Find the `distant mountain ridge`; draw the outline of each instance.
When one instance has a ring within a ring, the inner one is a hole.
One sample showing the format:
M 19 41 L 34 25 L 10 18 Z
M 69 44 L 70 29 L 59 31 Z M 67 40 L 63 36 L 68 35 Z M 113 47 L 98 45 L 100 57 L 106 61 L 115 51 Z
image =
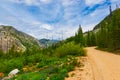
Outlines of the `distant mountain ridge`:
M 27 34 L 17 30 L 11 26 L 6 26 L 2 25 L 1 27 L 0 25 L 0 50 L 4 51 L 5 52 L 9 51 L 10 49 L 14 47 L 15 50 L 18 51 L 25 51 L 27 47 L 28 48 L 32 48 L 33 46 L 38 47 L 42 46 L 41 45 L 38 40 L 31 36 Z
M 58 42 L 60 41 L 58 40 L 54 40 L 53 38 L 53 40 L 42 38 L 44 39 L 40 39 L 39 41 L 42 45 L 44 47 L 49 46 Z

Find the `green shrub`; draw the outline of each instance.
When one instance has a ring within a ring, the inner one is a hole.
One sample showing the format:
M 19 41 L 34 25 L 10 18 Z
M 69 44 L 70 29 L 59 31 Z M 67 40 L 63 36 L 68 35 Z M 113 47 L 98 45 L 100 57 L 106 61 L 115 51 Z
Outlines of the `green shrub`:
M 1 58 L 4 54 L 4 52 L 0 50 L 0 56 Z
M 39 68 L 43 67 L 47 64 L 45 63 L 43 61 L 39 62 L 39 63 L 37 67 L 38 68 Z
M 0 72 L 3 72 L 8 73 L 12 70 L 16 68 L 20 69 L 24 66 L 25 62 L 25 59 L 21 57 L 22 58 L 14 58 L 9 60 L 7 59 L 1 59 L 0 62 L 1 62 L 0 65 Z
M 82 47 L 81 48 L 79 44 L 77 45 L 74 44 L 74 42 L 70 42 L 70 43 L 63 44 L 62 46 L 58 47 L 55 51 L 56 56 L 59 57 L 63 57 L 69 55 L 75 55 L 73 56 L 77 55 L 84 56 L 86 55 L 84 49 Z
M 64 80 L 64 76 L 65 78 L 64 74 L 54 74 L 50 76 L 50 80 Z
M 29 73 L 27 73 L 20 75 L 19 74 L 16 78 L 15 76 L 13 79 L 10 80 L 16 80 L 14 79 L 21 80 L 46 80 L 47 76 L 47 74 L 45 73 L 33 72 Z
M 27 61 L 28 63 L 32 63 L 35 62 L 35 57 L 36 56 L 32 55 L 27 57 Z
M 57 66 L 52 66 L 48 68 L 48 74 L 60 73 L 59 72 L 59 67 Z

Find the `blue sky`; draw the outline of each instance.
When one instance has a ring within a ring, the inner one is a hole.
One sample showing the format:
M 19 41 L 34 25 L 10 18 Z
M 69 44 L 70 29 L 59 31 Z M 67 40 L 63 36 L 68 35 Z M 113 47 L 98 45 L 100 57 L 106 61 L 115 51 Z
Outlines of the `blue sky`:
M 33 36 L 39 39 L 44 38 L 49 38 L 51 39 L 53 35 L 54 40 L 55 39 L 59 39 L 63 36 L 64 39 L 68 37 L 73 36 L 77 30 L 79 26 L 80 23 L 82 27 L 84 32 L 90 30 L 103 19 L 109 14 L 109 5 L 112 5 L 112 9 L 114 10 L 117 2 L 118 7 L 119 5 L 120 7 L 120 0 L 0 0 L 0 25 L 9 25 L 13 26 L 17 29 Z

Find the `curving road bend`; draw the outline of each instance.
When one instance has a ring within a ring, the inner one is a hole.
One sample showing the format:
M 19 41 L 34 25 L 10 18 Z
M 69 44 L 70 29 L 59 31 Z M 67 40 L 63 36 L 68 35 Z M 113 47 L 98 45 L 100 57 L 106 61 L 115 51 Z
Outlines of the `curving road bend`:
M 92 67 L 94 80 L 120 80 L 120 55 L 116 55 L 111 53 L 98 50 L 95 49 L 95 47 L 90 47 L 86 48 L 88 52 L 87 51 L 88 56 L 88 60 L 90 61 Z
M 96 48 L 94 47 L 89 47 L 85 48 L 87 49 L 87 54 L 88 56 L 83 58 L 79 57 L 78 60 L 83 60 L 79 62 L 81 62 L 85 65 L 82 67 L 76 67 L 74 71 L 71 71 L 69 74 L 68 72 L 69 76 L 68 78 L 65 78 L 65 80 L 120 80 L 120 55 L 116 55 L 112 53 L 102 51 L 94 49 Z M 72 75 L 74 76 L 71 76 Z

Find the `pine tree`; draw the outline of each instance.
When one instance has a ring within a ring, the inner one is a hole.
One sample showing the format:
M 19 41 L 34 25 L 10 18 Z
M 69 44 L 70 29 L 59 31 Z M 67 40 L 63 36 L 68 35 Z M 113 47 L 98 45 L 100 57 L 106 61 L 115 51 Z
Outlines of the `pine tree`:
M 84 47 L 84 43 L 83 32 L 80 24 L 79 27 L 78 31 L 75 35 L 75 42 L 76 44 L 80 43 L 82 47 L 83 45 Z
M 86 37 L 86 42 L 87 46 L 91 46 L 91 40 L 90 35 L 90 31 L 88 31 Z
M 94 32 L 92 30 L 90 38 L 91 36 L 90 40 L 91 38 L 91 46 L 96 46 L 96 40 Z
M 112 41 L 112 45 L 111 45 L 113 50 L 115 50 L 120 49 L 120 37 L 119 39 L 120 33 L 120 23 L 119 10 L 118 10 L 116 14 L 112 16 L 112 25 L 111 36 L 113 43 Z

